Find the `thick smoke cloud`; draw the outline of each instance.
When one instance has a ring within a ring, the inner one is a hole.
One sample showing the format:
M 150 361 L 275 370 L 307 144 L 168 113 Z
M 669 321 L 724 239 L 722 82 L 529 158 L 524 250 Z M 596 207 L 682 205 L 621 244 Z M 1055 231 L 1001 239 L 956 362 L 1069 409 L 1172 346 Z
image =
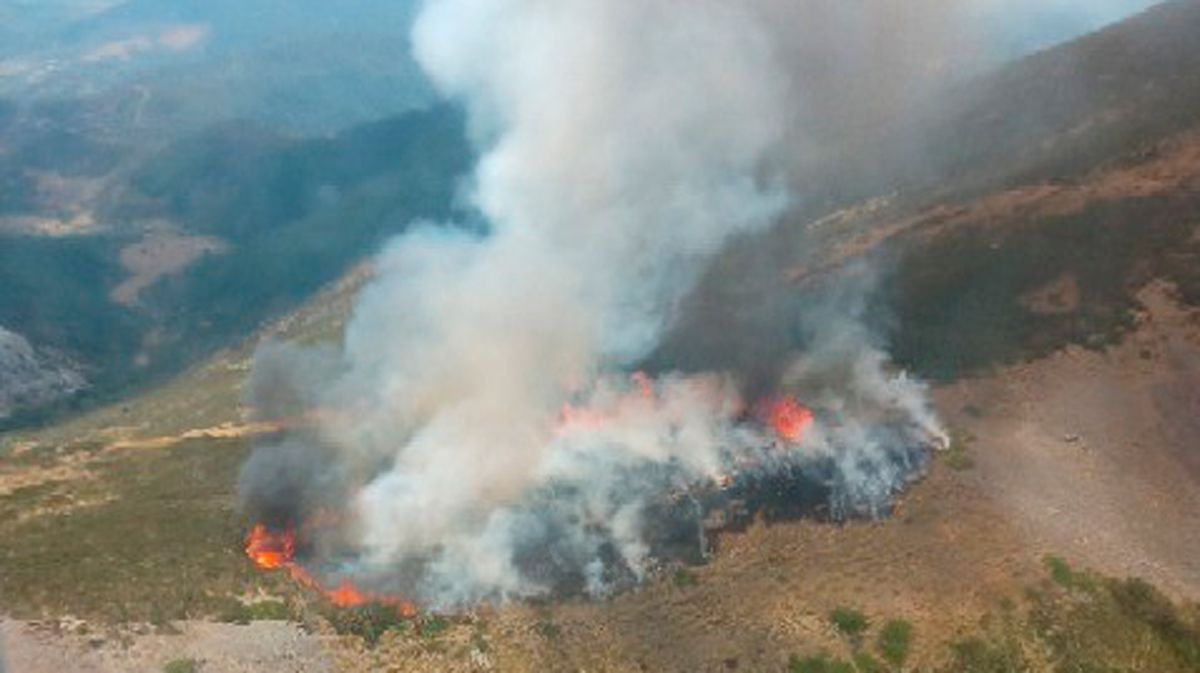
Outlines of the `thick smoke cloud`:
M 316 528 L 305 560 L 326 575 L 351 575 L 370 586 L 444 607 L 572 589 L 598 594 L 641 579 L 677 538 L 678 523 L 699 535 L 707 508 L 723 486 L 752 502 L 766 493 L 805 503 L 817 493 L 835 516 L 880 514 L 945 436 L 919 383 L 890 368 L 884 346 L 864 325 L 871 273 L 858 270 L 833 277 L 826 289 L 781 303 L 790 332 L 764 334 L 763 356 L 697 358 L 664 351 L 668 329 L 721 330 L 722 320 L 700 321 L 689 297 L 713 260 L 728 244 L 765 231 L 805 196 L 797 166 L 836 149 L 839 142 L 905 109 L 908 98 L 943 81 L 948 56 L 971 51 L 970 31 L 948 30 L 966 14 L 930 0 L 905 12 L 887 3 L 682 0 L 428 0 L 413 30 L 418 59 L 442 94 L 465 105 L 481 158 L 469 186 L 470 199 L 488 225 L 484 235 L 449 226 L 419 225 L 380 255 L 377 278 L 362 294 L 340 352 L 267 347 L 257 360 L 250 398 L 263 417 L 287 420 L 287 438 L 258 448 L 241 475 L 246 509 L 275 526 L 337 520 Z M 816 416 L 796 442 L 780 441 L 755 407 L 759 396 L 797 395 Z M 755 272 L 780 295 L 788 295 L 782 269 L 770 264 Z M 652 365 L 652 377 L 631 372 Z

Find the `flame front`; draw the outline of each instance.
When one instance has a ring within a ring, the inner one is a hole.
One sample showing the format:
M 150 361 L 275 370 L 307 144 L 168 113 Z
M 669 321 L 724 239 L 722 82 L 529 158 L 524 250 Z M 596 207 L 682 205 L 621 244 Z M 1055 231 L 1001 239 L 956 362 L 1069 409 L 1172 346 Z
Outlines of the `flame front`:
M 395 607 L 403 618 L 413 618 L 417 613 L 416 604 L 393 597 L 378 595 L 362 591 L 350 579 L 343 579 L 335 588 L 329 588 L 295 560 L 296 538 L 295 530 L 291 527 L 278 531 L 272 530 L 263 524 L 255 524 L 247 536 L 245 550 L 247 555 L 259 569 L 269 571 L 286 570 L 293 581 L 321 594 L 335 606 L 341 608 L 352 608 L 374 603 Z
M 277 532 L 269 530 L 264 524 L 257 524 L 251 530 L 246 541 L 246 553 L 259 568 L 265 570 L 276 570 L 285 568 L 292 565 L 295 551 L 295 534 L 292 528 Z
M 781 440 L 795 444 L 800 443 L 815 420 L 812 411 L 793 397 L 789 396 L 781 396 L 764 402 L 761 407 L 760 416 L 763 422 L 770 426 L 775 433 Z
M 322 596 L 334 606 L 345 609 L 369 605 L 380 605 L 395 609 L 402 618 L 414 618 L 419 612 L 415 604 L 396 597 L 362 590 L 350 579 L 344 578 L 328 584 L 296 560 L 297 550 L 315 529 L 333 528 L 339 525 L 341 517 L 337 512 L 318 510 L 298 528 L 290 525 L 282 529 L 273 528 L 261 523 L 252 526 L 246 538 L 245 553 L 259 569 L 266 571 L 286 571 L 294 582 Z M 630 376 L 628 387 L 598 406 L 576 405 L 568 401 L 561 408 L 558 423 L 558 432 L 593 432 L 628 415 L 634 416 L 649 409 L 654 410 L 661 402 L 654 380 L 644 373 L 638 372 Z M 815 422 L 814 413 L 796 398 L 785 393 L 761 399 L 748 413 L 739 403 L 736 413 L 738 420 L 759 424 L 763 431 L 769 430 L 779 443 L 793 447 L 800 445 Z M 733 485 L 734 475 L 724 475 L 717 482 L 725 490 Z
M 361 606 L 371 602 L 371 599 L 357 588 L 353 583 L 348 580 L 344 580 L 335 588 L 325 592 L 326 597 L 336 606 L 342 608 L 348 608 Z

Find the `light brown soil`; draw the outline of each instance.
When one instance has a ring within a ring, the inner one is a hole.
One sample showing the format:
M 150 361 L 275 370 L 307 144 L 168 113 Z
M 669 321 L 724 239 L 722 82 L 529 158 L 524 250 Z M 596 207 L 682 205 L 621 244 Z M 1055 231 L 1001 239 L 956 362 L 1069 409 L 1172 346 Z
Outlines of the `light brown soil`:
M 320 638 L 306 634 L 296 626 L 280 622 L 258 622 L 245 626 L 192 622 L 176 624 L 178 633 L 157 634 L 148 628 L 105 633 L 77 633 L 67 623 L 35 624 L 4 621 L 0 623 L 0 634 L 10 673 L 161 673 L 168 662 L 189 659 L 199 663 L 198 670 L 204 673 L 322 673 L 334 670 Z
M 135 305 L 141 292 L 165 277 L 182 271 L 207 254 L 222 254 L 229 246 L 220 239 L 204 236 L 192 236 L 176 233 L 168 227 L 158 227 L 147 232 L 143 239 L 121 250 L 119 258 L 130 276 L 111 291 L 110 297 L 113 302 L 125 306 Z
M 1022 534 L 1026 547 L 1058 553 L 1114 576 L 1143 576 L 1179 597 L 1200 600 L 1200 422 L 1200 316 L 1176 309 L 1160 287 L 1153 287 L 1141 297 L 1149 307 L 1137 332 L 1121 345 L 1103 354 L 1072 348 L 1041 361 L 1007 369 L 984 379 L 962 382 L 939 392 L 939 403 L 952 423 L 978 437 L 972 450 L 979 469 L 969 476 L 981 495 L 996 502 Z M 964 409 L 976 410 L 974 419 Z

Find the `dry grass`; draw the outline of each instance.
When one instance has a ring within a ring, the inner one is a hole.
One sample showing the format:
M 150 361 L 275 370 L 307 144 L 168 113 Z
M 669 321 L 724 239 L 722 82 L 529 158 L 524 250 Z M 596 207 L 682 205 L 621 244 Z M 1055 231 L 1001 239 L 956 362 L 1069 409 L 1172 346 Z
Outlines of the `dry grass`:
M 270 580 L 254 573 L 240 551 L 244 527 L 233 510 L 233 495 L 236 473 L 247 452 L 244 442 L 236 441 L 190 441 L 162 451 L 113 455 L 91 465 L 96 479 L 48 483 L 16 491 L 0 499 L 0 510 L 12 513 L 51 508 L 44 515 L 22 518 L 5 516 L 0 527 L 0 602 L 11 615 L 22 617 L 70 615 L 111 622 L 154 622 L 216 615 L 228 599 Z M 102 498 L 96 505 L 69 509 L 56 508 L 62 502 Z

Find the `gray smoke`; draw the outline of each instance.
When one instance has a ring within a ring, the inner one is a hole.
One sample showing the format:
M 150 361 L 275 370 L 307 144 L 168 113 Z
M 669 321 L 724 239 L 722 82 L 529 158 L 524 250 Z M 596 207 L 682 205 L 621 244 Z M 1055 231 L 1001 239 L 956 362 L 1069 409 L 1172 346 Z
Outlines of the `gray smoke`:
M 464 104 L 481 157 L 470 186 L 470 199 L 489 226 L 484 235 L 425 224 L 392 242 L 379 258 L 377 277 L 362 293 L 340 351 L 267 346 L 256 361 L 250 399 L 264 417 L 288 420 L 287 437 L 259 448 L 243 472 L 241 489 L 249 512 L 275 525 L 304 524 L 321 512 L 336 511 L 338 526 L 315 527 L 305 560 L 325 575 L 351 575 L 370 586 L 444 607 L 578 589 L 597 595 L 639 580 L 653 570 L 679 522 L 694 533 L 712 495 L 723 488 L 777 511 L 818 496 L 835 516 L 878 515 L 922 466 L 927 448 L 946 442 L 922 384 L 891 368 L 884 345 L 864 325 L 871 273 L 836 275 L 821 292 L 791 293 L 780 264 L 762 265 L 750 287 L 769 286 L 772 292 L 744 294 L 748 319 L 707 314 L 692 292 L 716 256 L 732 242 L 762 233 L 805 197 L 797 168 L 883 118 L 944 77 L 950 53 L 965 56 L 971 32 L 947 29 L 965 14 L 935 0 L 916 3 L 908 14 L 886 3 L 683 0 L 428 0 L 414 28 L 417 57 L 442 94 Z M 796 443 L 781 441 L 757 415 L 758 396 L 795 395 L 814 410 L 813 424 Z M 789 296 L 765 312 L 762 352 L 737 356 L 756 321 L 754 303 Z M 720 346 L 724 324 L 737 327 L 729 348 Z M 692 329 L 698 338 L 663 339 Z M 631 375 L 645 365 L 653 376 Z

